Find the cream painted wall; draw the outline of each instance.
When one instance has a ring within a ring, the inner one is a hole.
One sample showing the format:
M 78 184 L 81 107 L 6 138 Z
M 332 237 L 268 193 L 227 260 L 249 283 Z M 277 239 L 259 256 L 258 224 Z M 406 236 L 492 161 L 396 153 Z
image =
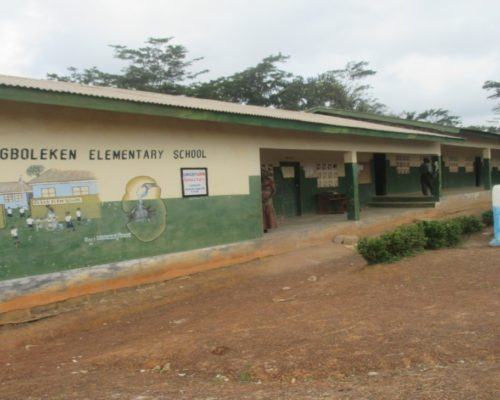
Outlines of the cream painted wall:
M 209 195 L 249 194 L 249 176 L 260 174 L 259 148 L 249 136 L 238 135 L 231 126 L 182 121 L 166 118 L 148 117 L 43 106 L 28 105 L 3 102 L 0 106 L 0 148 L 27 148 L 39 153 L 40 149 L 77 149 L 77 159 L 64 161 L 46 160 L 0 160 L 0 182 L 17 181 L 20 175 L 26 182 L 33 178 L 26 176 L 26 169 L 32 164 L 43 164 L 46 169 L 79 170 L 92 171 L 98 179 L 99 193 L 102 201 L 121 200 L 128 181 L 135 176 L 148 175 L 155 179 L 162 190 L 161 197 L 177 198 L 182 196 L 180 168 L 193 167 L 208 167 Z M 163 151 L 162 159 L 136 160 L 89 160 L 89 152 L 94 149 L 107 150 L 137 149 Z M 174 150 L 201 149 L 207 158 L 191 159 L 174 159 Z
M 261 129 L 259 132 L 255 132 L 254 139 L 258 141 L 260 148 L 271 149 L 279 149 L 329 151 L 341 151 L 339 152 L 352 151 L 370 153 L 376 152 L 406 154 L 440 154 L 440 144 L 433 142 L 413 141 L 409 140 L 399 141 L 374 138 L 357 136 L 348 136 L 328 134 L 306 133 L 295 132 L 279 130 L 274 130 L 272 135 Z
M 313 167 L 318 162 L 335 163 L 343 167 L 343 152 L 354 151 L 358 153 L 358 161 L 367 163 L 373 153 L 424 155 L 441 154 L 441 143 L 407 140 L 399 141 L 368 137 L 325 134 L 204 122 L 184 121 L 174 119 L 26 104 L 10 102 L 0 102 L 0 148 L 28 148 L 38 152 L 43 148 L 77 149 L 79 159 L 67 161 L 0 160 L 0 182 L 17 181 L 20 175 L 27 181 L 26 168 L 33 164 L 41 164 L 48 168 L 92 171 L 98 179 L 101 201 L 121 200 L 128 180 L 136 176 L 147 175 L 155 179 L 162 190 L 162 198 L 177 198 L 182 196 L 180 173 L 180 167 L 207 167 L 208 171 L 210 195 L 249 194 L 248 176 L 259 175 L 261 163 L 275 163 L 295 159 Z M 163 151 L 162 159 L 138 160 L 91 160 L 88 153 L 93 149 L 104 151 L 109 150 L 135 149 Z M 174 151 L 185 149 L 203 150 L 206 159 L 174 159 Z M 459 146 L 444 145 L 445 152 L 475 152 Z M 479 148 L 482 143 L 474 142 Z

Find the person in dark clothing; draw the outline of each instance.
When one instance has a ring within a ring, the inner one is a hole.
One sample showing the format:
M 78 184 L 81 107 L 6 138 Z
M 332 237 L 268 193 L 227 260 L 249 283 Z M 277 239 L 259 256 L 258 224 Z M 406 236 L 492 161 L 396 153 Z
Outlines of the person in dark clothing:
M 430 162 L 429 158 L 423 158 L 423 162 L 420 166 L 420 173 L 421 189 L 424 196 L 432 195 L 433 193 L 432 180 L 433 182 L 433 175 L 432 166 Z

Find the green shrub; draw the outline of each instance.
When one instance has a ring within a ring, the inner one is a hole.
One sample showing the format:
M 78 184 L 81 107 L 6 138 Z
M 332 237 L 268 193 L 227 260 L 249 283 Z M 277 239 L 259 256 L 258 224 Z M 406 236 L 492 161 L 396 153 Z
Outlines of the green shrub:
M 404 225 L 382 235 L 374 238 L 362 238 L 358 243 L 357 249 L 359 253 L 369 264 L 393 262 L 398 260 L 403 257 L 414 255 L 426 249 L 435 249 L 458 246 L 462 241 L 463 234 L 469 234 L 481 231 L 484 227 L 483 223 L 492 225 L 493 216 L 492 212 L 484 212 L 481 219 L 475 216 L 468 216 L 460 217 L 444 221 L 422 221 L 415 224 Z
M 388 253 L 395 257 L 399 258 L 416 254 L 424 250 L 424 247 L 426 243 L 426 239 L 423 228 L 415 223 L 410 225 L 405 225 L 383 235 L 383 237 L 386 243 Z
M 381 236 L 374 238 L 361 238 L 357 245 L 357 249 L 360 255 L 370 264 L 383 263 L 388 262 L 395 261 L 392 257 L 387 250 L 387 245 Z
M 450 220 L 446 221 L 424 221 L 417 223 L 423 228 L 426 239 L 425 249 L 436 249 L 456 246 L 462 242 L 462 226 L 460 222 L 456 220 Z
M 493 224 L 493 211 L 491 210 L 489 210 L 482 213 L 482 221 L 485 226 L 492 226 Z
M 423 229 L 415 224 L 403 226 L 375 238 L 362 238 L 358 243 L 357 249 L 359 253 L 369 264 L 393 262 L 398 260 L 403 257 L 413 255 L 424 250 L 426 242 Z
M 466 235 L 479 232 L 484 228 L 484 226 L 479 217 L 473 216 L 463 216 L 465 217 L 460 217 L 453 219 L 456 220 L 461 226 L 462 230 L 462 234 L 466 234 Z

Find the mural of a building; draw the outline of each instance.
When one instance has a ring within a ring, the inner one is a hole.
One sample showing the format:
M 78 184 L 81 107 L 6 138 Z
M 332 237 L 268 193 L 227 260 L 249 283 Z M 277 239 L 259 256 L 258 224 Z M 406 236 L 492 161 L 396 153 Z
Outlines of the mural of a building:
M 32 197 L 30 207 L 33 218 L 44 218 L 48 215 L 49 211 L 55 212 L 58 220 L 62 221 L 68 212 L 75 215 L 78 208 L 86 218 L 100 218 L 100 203 L 97 184 L 97 180 L 92 172 L 87 171 L 48 169 L 37 177 L 31 180 L 29 183 L 32 189 Z
M 31 187 L 21 180 L 15 182 L 0 182 L 0 229 L 4 228 L 7 223 L 6 219 L 7 211 L 10 207 L 12 214 L 16 209 L 23 208 L 28 209 L 29 200 L 31 193 Z
M 9 206 L 12 209 L 17 209 L 21 207 L 27 208 L 29 201 L 29 196 L 31 192 L 31 187 L 21 180 L 16 182 L 0 182 L 0 205 L 3 205 L 6 210 Z

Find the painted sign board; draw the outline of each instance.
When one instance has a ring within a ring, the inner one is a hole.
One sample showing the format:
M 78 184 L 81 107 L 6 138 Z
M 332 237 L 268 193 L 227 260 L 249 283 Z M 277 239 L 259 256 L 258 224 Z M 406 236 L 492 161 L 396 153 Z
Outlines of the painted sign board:
M 183 197 L 191 197 L 208 196 L 208 185 L 207 168 L 181 168 L 181 172 L 182 192 Z

